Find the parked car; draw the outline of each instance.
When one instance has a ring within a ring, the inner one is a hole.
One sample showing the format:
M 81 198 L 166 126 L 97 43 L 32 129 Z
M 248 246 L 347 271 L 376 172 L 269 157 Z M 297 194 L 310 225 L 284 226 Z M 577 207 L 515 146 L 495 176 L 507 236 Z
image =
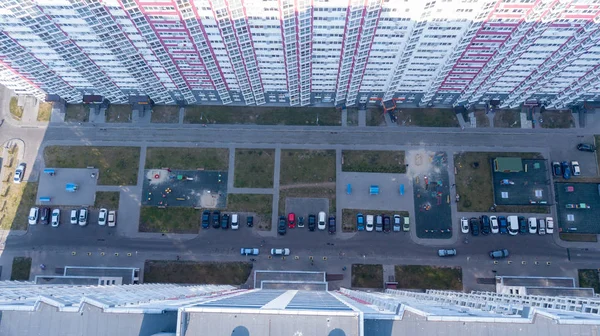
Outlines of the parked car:
M 566 179 L 570 179 L 571 175 L 571 170 L 567 161 L 563 161 L 561 164 L 561 165 L 563 172 L 563 178 Z
M 389 216 L 385 215 L 383 217 L 383 231 L 386 233 L 390 233 L 391 231 L 391 221 Z
M 308 219 L 308 227 L 309 231 L 314 231 L 316 226 L 316 216 L 313 214 L 309 214 Z
M 552 171 L 554 176 L 562 176 L 562 170 L 561 166 L 559 162 L 555 161 L 556 162 L 552 162 Z
M 108 227 L 115 227 L 116 225 L 116 211 L 112 210 L 108 212 Z
M 318 213 L 318 224 L 317 226 L 319 230 L 325 230 L 326 228 L 326 216 L 325 212 L 322 211 Z
M 201 217 L 201 224 L 202 228 L 206 229 L 210 227 L 210 222 L 209 224 L 210 218 L 210 214 L 211 214 L 209 210 L 204 210 Z
M 239 221 L 238 214 L 232 214 L 231 217 L 231 229 L 234 230 L 238 230 L 239 228 Z
M 356 217 L 357 225 L 357 231 L 364 231 L 365 229 L 365 225 L 364 216 L 362 213 L 358 213 Z
M 376 218 L 375 227 L 375 231 L 378 232 L 383 232 L 383 216 L 381 215 L 377 215 Z
M 51 226 L 54 227 L 58 227 L 60 223 L 60 209 L 55 209 L 52 211 L 51 222 Z
M 546 234 L 546 230 L 545 221 L 544 219 L 538 219 L 538 234 L 540 235 L 544 235 Z
M 480 222 L 478 218 L 473 217 L 469 220 L 471 228 L 471 232 L 472 236 L 477 236 L 479 235 L 480 227 Z
M 498 217 L 499 227 L 499 233 L 502 234 L 507 234 L 508 232 L 508 225 L 507 218 L 504 216 L 500 216 Z
M 394 216 L 393 227 L 393 231 L 396 232 L 400 232 L 401 230 L 402 218 L 400 215 L 396 214 Z
M 529 229 L 529 233 L 532 234 L 538 233 L 537 232 L 537 219 L 533 217 L 531 217 L 528 219 Z
M 212 216 L 212 222 L 213 228 L 220 228 L 220 211 L 213 211 Z
M 296 224 L 296 220 L 295 215 L 294 213 L 289 213 L 287 218 L 288 222 L 288 228 L 292 229 L 295 228 Z
M 554 230 L 554 222 L 552 217 L 546 217 L 546 232 L 549 234 L 553 234 Z
M 26 168 L 25 163 L 20 163 L 22 164 L 19 164 L 15 171 L 13 178 L 13 182 L 16 183 L 21 183 L 24 176 L 25 166 Z
M 286 233 L 287 228 L 286 224 L 286 220 L 285 216 L 281 216 L 279 217 L 278 228 L 278 234 L 281 235 L 285 235 Z
M 253 227 L 253 216 L 247 216 L 247 226 L 249 227 Z
M 489 218 L 487 215 L 483 215 L 480 219 L 481 223 L 481 233 L 484 235 L 488 235 L 491 231 L 491 227 L 490 223 Z
M 520 233 L 523 234 L 527 233 L 528 231 L 527 223 L 525 217 L 522 216 L 518 216 L 519 230 Z
M 108 212 L 107 209 L 103 208 L 101 208 L 99 212 L 98 221 L 98 225 L 104 226 L 105 224 L 106 226 L 107 216 Z
M 85 226 L 87 225 L 88 217 L 88 210 L 85 208 L 83 208 L 79 210 L 79 217 L 78 224 L 81 226 Z
M 517 235 L 519 232 L 519 227 L 518 216 L 511 215 L 513 216 L 507 216 L 508 227 L 508 231 L 509 235 Z
M 286 256 L 290 255 L 290 249 L 288 248 L 277 249 L 273 248 L 272 250 L 271 248 L 271 255 L 279 255 Z
M 37 207 L 32 207 L 30 210 L 28 218 L 28 221 L 29 225 L 36 225 L 38 220 L 39 212 L 39 208 Z
M 498 218 L 497 216 L 490 216 L 489 218 L 491 226 L 491 232 L 495 234 L 499 233 L 499 229 Z
M 328 224 L 329 234 L 335 234 L 336 232 L 336 220 L 335 216 L 331 215 L 330 214 Z
M 577 149 L 581 151 L 591 152 L 595 152 L 596 150 L 596 149 L 595 145 L 586 143 L 580 143 L 577 145 Z
M 493 259 L 496 259 L 505 258 L 509 256 L 509 251 L 506 249 L 502 249 L 498 250 L 494 250 L 489 252 L 489 256 Z
M 50 209 L 46 207 L 42 207 L 40 211 L 40 223 L 44 225 L 50 224 L 49 223 Z
M 244 256 L 253 255 L 259 255 L 259 249 L 257 248 L 241 248 L 241 252 L 240 250 L 241 255 L 246 255 Z
M 456 256 L 457 252 L 456 253 L 456 249 L 439 249 L 438 251 L 438 255 L 439 257 L 443 257 Z
M 468 220 L 466 217 L 462 217 L 460 220 L 461 230 L 462 233 L 467 234 L 469 233 L 469 225 Z
M 573 176 L 579 176 L 581 175 L 580 166 L 578 162 L 579 161 L 571 161 L 572 173 Z
M 304 221 L 304 217 L 303 216 L 299 216 L 298 218 L 297 225 L 300 229 L 301 228 L 305 227 Z
M 70 213 L 70 224 L 78 224 L 78 220 L 79 214 L 77 209 L 72 209 Z
M 374 216 L 372 215 L 367 215 L 366 220 L 366 231 L 368 232 L 372 232 L 374 228 Z
M 403 231 L 405 232 L 409 232 L 410 228 L 410 220 L 408 216 L 404 216 L 406 217 L 403 217 Z
M 223 214 L 221 217 L 221 228 L 225 230 L 227 230 L 229 227 L 229 215 L 227 214 Z

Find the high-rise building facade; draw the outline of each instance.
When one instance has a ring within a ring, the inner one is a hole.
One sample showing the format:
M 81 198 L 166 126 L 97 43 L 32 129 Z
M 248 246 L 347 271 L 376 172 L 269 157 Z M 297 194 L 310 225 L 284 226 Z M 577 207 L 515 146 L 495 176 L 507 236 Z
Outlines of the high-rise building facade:
M 498 99 L 503 107 L 516 107 L 529 100 L 541 101 L 550 108 L 561 108 L 570 104 L 598 98 L 600 79 L 600 0 L 0 0 L 0 82 L 20 92 L 38 95 L 55 94 L 72 103 L 81 102 L 83 95 L 101 95 L 113 103 L 126 103 L 129 95 L 146 95 L 158 104 L 315 105 L 350 105 L 393 101 L 398 104 L 435 105 L 468 105 Z

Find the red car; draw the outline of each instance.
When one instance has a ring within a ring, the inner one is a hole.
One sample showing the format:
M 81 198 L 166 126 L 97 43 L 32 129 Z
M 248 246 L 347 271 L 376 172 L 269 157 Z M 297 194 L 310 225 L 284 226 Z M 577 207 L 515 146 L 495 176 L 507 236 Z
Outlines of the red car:
M 295 228 L 296 225 L 295 220 L 295 214 L 293 213 L 289 213 L 288 216 L 288 228 L 292 229 Z

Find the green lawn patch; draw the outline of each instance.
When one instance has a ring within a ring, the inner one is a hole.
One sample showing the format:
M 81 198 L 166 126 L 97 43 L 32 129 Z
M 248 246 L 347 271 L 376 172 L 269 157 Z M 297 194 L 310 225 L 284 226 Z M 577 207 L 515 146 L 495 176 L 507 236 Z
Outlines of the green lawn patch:
M 586 288 L 593 288 L 595 293 L 600 293 L 600 280 L 599 275 L 597 269 L 579 269 L 578 272 L 579 283 L 579 287 Z
M 366 216 L 369 215 L 378 216 L 376 215 L 381 215 L 382 211 L 380 210 L 375 210 L 353 209 L 342 209 L 342 232 L 357 232 L 357 214 L 362 213 L 365 218 L 365 226 L 366 224 Z M 391 218 L 393 226 L 393 215 L 397 214 L 403 217 L 408 217 L 409 215 L 408 211 L 396 211 L 389 214 Z
M 347 118 L 346 125 L 349 126 L 358 126 L 359 124 L 359 113 L 358 109 L 354 108 L 348 108 L 347 111 Z
M 384 114 L 382 109 L 378 108 L 371 108 L 366 111 L 366 125 L 369 126 L 384 126 L 385 124 L 385 119 Z
M 23 107 L 19 106 L 18 103 L 18 98 L 16 97 L 11 97 L 9 105 L 9 110 L 14 119 L 19 120 L 23 119 L 22 118 L 23 112 Z
M 280 189 L 279 208 L 279 213 L 284 215 L 285 211 L 285 201 L 287 197 L 294 198 L 329 198 L 329 213 L 333 214 L 336 210 L 336 193 L 335 182 L 331 186 L 311 187 L 304 187 L 292 188 Z
M 456 115 L 453 109 L 441 108 L 398 108 L 396 111 L 397 121 L 398 125 L 428 127 L 458 127 L 459 125 Z
M 462 269 L 459 267 L 444 267 L 413 265 L 403 265 L 405 266 L 395 265 L 395 278 L 398 283 L 398 288 L 403 289 L 427 289 L 452 290 L 463 291 L 462 278 Z
M 172 169 L 187 170 L 194 170 L 199 169 L 224 171 L 228 170 L 229 158 L 229 150 L 226 148 L 182 148 L 160 147 L 147 148 L 145 168 L 148 169 L 168 167 Z
M 342 171 L 353 172 L 395 173 L 406 173 L 405 156 L 405 151 L 379 151 L 357 150 L 342 150 L 342 156 L 343 158 Z
M 111 104 L 106 111 L 106 122 L 113 123 L 127 123 L 131 122 L 132 116 L 132 109 L 131 105 L 127 104 Z
M 97 208 L 106 208 L 110 210 L 117 210 L 119 205 L 120 193 L 118 192 L 96 192 L 94 207 Z
M 332 107 L 258 107 L 246 106 L 248 107 L 232 106 L 191 106 L 185 109 L 184 123 L 209 124 L 248 124 L 271 125 L 310 125 L 337 126 L 341 125 L 341 112 Z
M 490 207 L 494 204 L 491 163 L 491 159 L 497 157 L 520 157 L 526 159 L 543 159 L 542 155 L 538 153 L 513 153 L 479 152 L 463 152 L 454 156 L 454 162 L 457 173 L 455 176 L 456 182 L 456 191 L 460 196 L 460 202 L 457 203 L 458 211 L 467 212 L 482 212 L 489 211 Z M 527 209 L 528 212 L 538 210 L 548 207 L 530 206 L 502 206 L 497 208 L 497 211 L 512 212 L 518 212 Z M 472 163 L 480 164 L 475 168 Z M 544 210 L 544 214 L 548 210 Z
M 151 123 L 179 123 L 179 106 L 167 105 L 157 105 L 152 108 L 151 119 Z
M 18 150 L 15 145 L 7 151 L 8 156 L 4 158 L 0 158 L 2 165 L 0 172 L 2 180 L 0 192 L 0 229 L 24 230 L 27 229 L 27 219 L 30 208 L 35 205 L 38 184 L 34 182 L 23 182 L 19 184 L 12 183 L 12 179 L 18 160 Z
M 596 148 L 600 148 L 600 135 L 596 135 L 594 136 L 595 144 Z M 600 168 L 600 150 L 596 150 L 597 163 Z
M 228 194 L 227 199 L 227 211 L 251 213 L 255 214 L 254 225 L 260 230 L 271 230 L 271 219 L 273 199 L 273 195 L 257 194 Z
M 331 150 L 281 150 L 281 172 L 280 185 L 303 184 L 331 182 L 335 182 L 336 174 L 336 158 L 335 151 Z
M 494 127 L 509 128 L 521 128 L 521 119 L 519 110 L 499 109 L 494 111 Z
M 39 105 L 38 113 L 37 117 L 37 121 L 44 122 L 49 122 L 50 120 L 53 104 L 50 102 L 41 102 Z
M 146 260 L 144 267 L 144 283 L 167 283 L 190 284 L 216 284 L 239 285 L 245 283 L 250 275 L 252 268 L 252 263 L 246 262 L 206 262 L 184 261 L 176 261 Z
M 383 288 L 383 266 L 380 264 L 352 264 L 352 271 L 351 286 L 354 288 Z
M 572 114 L 570 110 L 562 110 L 554 111 L 545 110 L 541 115 L 542 122 L 540 123 L 543 128 L 570 128 L 575 127 L 575 122 Z
M 476 127 L 489 127 L 490 125 L 489 119 L 487 115 L 485 110 L 476 110 L 475 109 L 474 114 L 476 121 Z M 468 118 L 465 118 L 465 122 L 470 122 Z
M 235 173 L 234 186 L 241 188 L 273 188 L 274 170 L 274 161 L 275 151 L 272 149 L 236 149 L 235 156 Z
M 13 260 L 10 280 L 17 281 L 29 281 L 32 262 L 32 259 L 28 257 L 14 257 Z
M 47 146 L 44 151 L 45 166 L 53 168 L 84 168 L 91 166 L 99 169 L 98 183 L 101 185 L 136 185 L 140 155 L 140 147 L 103 147 L 81 146 Z
M 591 234 L 571 233 L 559 233 L 559 238 L 564 241 L 579 242 L 597 242 L 597 235 L 595 234 Z
M 89 113 L 90 113 L 89 109 L 86 105 L 82 104 L 67 104 L 65 114 L 65 121 L 87 122 L 89 119 Z
M 162 208 L 147 206 L 141 207 L 139 229 L 140 232 L 176 233 L 188 233 L 195 234 L 199 232 L 200 218 L 200 211 L 193 208 L 175 207 Z

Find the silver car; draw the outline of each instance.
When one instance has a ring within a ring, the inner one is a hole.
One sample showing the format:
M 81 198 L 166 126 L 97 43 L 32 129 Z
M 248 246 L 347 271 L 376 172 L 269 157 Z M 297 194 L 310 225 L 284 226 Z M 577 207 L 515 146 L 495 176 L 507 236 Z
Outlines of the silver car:
M 439 249 L 438 252 L 438 256 L 441 257 L 456 256 L 456 253 L 457 255 L 456 249 Z

